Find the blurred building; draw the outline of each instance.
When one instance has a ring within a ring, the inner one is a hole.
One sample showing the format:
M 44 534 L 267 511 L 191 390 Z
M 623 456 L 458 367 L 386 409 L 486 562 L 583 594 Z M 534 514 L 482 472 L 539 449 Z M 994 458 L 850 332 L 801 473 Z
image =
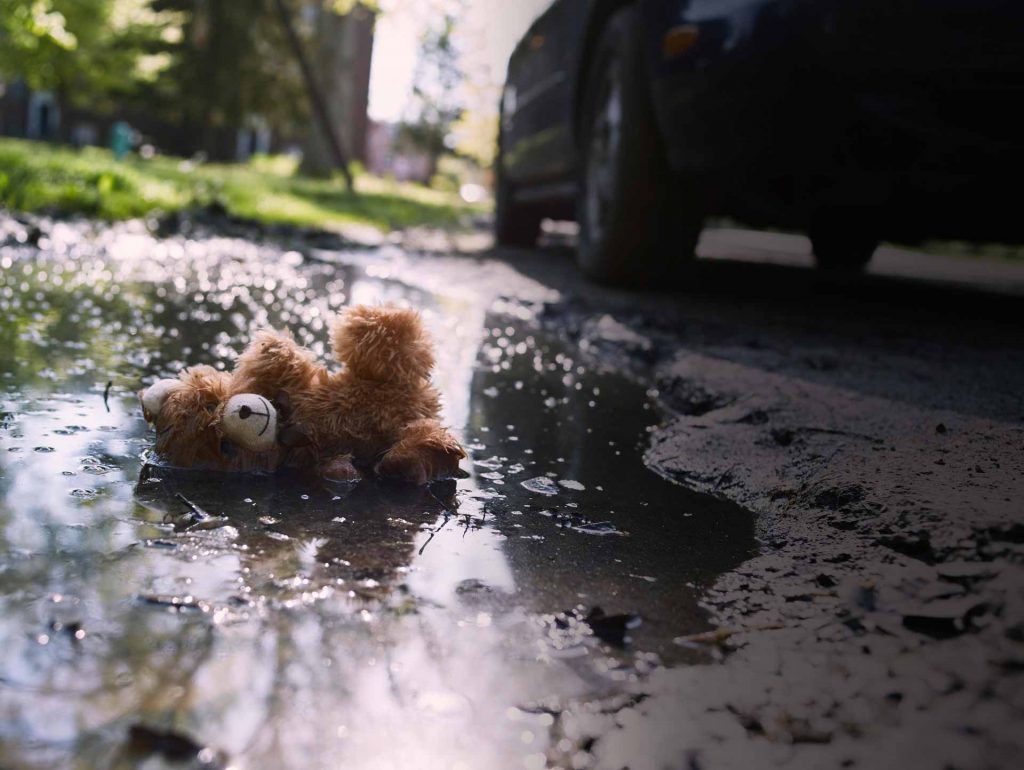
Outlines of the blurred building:
M 370 121 L 366 144 L 365 166 L 368 171 L 378 176 L 389 176 L 401 181 L 429 182 L 433 171 L 433 163 L 428 153 L 409 146 L 407 142 L 403 142 L 401 132 L 402 126 L 398 123 Z
M 60 141 L 61 110 L 55 95 L 48 91 L 32 91 L 23 83 L 19 81 L 8 83 L 0 81 L 0 135 L 14 136 L 41 140 Z
M 293 150 L 304 143 L 309 127 L 305 120 L 271 124 L 262 115 L 248 115 L 235 127 L 188 128 L 163 121 L 151 113 L 124 105 L 111 111 L 100 113 L 74 107 L 49 91 L 33 91 L 23 81 L 0 81 L 0 135 L 84 146 L 89 145 L 106 146 L 112 125 L 120 121 L 129 123 L 141 140 L 154 145 L 162 152 L 188 156 L 202 152 L 212 160 L 243 161 L 255 154 Z M 369 122 L 367 114 L 375 16 L 363 8 L 349 15 L 336 27 L 338 40 L 325 40 L 320 24 L 315 25 L 316 35 L 307 52 L 322 66 L 331 70 L 318 73 L 322 92 L 331 114 L 337 117 L 337 130 L 351 159 L 365 162 Z M 342 52 L 331 57 L 322 57 L 324 47 Z

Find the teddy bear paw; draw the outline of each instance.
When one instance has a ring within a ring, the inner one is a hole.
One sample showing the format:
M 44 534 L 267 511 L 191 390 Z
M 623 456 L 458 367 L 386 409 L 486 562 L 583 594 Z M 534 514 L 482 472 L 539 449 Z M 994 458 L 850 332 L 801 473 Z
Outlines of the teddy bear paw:
M 396 456 L 387 456 L 381 460 L 375 468 L 375 472 L 380 478 L 403 482 L 418 486 L 426 484 L 429 479 L 428 469 L 422 459 L 415 455 L 398 455 Z

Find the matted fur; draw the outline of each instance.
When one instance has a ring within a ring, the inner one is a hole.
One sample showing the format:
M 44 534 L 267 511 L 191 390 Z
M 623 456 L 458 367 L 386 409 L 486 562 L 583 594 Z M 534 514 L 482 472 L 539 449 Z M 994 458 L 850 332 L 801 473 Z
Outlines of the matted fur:
M 354 467 L 366 474 L 395 478 L 417 484 L 454 474 L 466 453 L 439 421 L 440 396 L 429 380 L 434 363 L 432 344 L 416 311 L 401 308 L 356 306 L 343 313 L 332 327 L 333 350 L 342 368 L 332 372 L 286 334 L 269 330 L 259 332 L 239 358 L 231 375 L 205 367 L 192 367 L 180 376 L 189 387 L 176 390 L 157 417 L 157 450 L 175 465 L 213 467 L 225 470 L 273 470 L 286 466 L 309 470 L 331 478 L 346 478 Z M 279 410 L 279 445 L 263 456 L 237 448 L 225 454 L 219 424 L 226 399 L 241 393 L 255 393 L 275 402 Z

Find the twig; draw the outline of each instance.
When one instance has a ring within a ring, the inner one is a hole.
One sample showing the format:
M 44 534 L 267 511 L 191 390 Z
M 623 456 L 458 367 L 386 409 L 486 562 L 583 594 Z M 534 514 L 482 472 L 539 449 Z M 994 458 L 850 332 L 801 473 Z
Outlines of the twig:
M 112 386 L 112 381 L 108 381 L 105 388 L 103 395 L 103 399 L 106 410 L 109 414 L 110 410 L 108 400 L 109 396 Z
M 422 555 L 425 549 L 436 535 L 449 521 L 451 515 L 446 509 L 442 514 L 444 518 L 441 524 L 436 529 L 432 530 L 429 538 L 424 543 L 418 551 L 418 555 Z
M 209 518 L 210 514 L 198 506 L 180 493 L 175 493 L 175 498 L 185 504 L 193 513 L 201 518 Z
M 763 624 L 744 628 L 719 628 L 712 631 L 677 637 L 673 640 L 675 644 L 683 645 L 694 644 L 721 644 L 735 634 L 757 631 L 778 630 L 786 627 L 780 624 Z

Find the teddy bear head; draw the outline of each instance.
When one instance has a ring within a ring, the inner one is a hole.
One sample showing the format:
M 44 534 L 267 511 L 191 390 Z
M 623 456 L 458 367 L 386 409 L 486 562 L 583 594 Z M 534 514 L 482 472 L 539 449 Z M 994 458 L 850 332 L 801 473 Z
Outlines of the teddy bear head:
M 160 380 L 139 393 L 144 416 L 156 429 L 156 453 L 173 466 L 232 471 L 275 471 L 280 461 L 281 451 L 277 443 L 278 427 L 278 411 L 269 400 L 257 394 L 232 394 L 232 376 L 208 366 L 195 366 L 182 371 L 178 378 Z

